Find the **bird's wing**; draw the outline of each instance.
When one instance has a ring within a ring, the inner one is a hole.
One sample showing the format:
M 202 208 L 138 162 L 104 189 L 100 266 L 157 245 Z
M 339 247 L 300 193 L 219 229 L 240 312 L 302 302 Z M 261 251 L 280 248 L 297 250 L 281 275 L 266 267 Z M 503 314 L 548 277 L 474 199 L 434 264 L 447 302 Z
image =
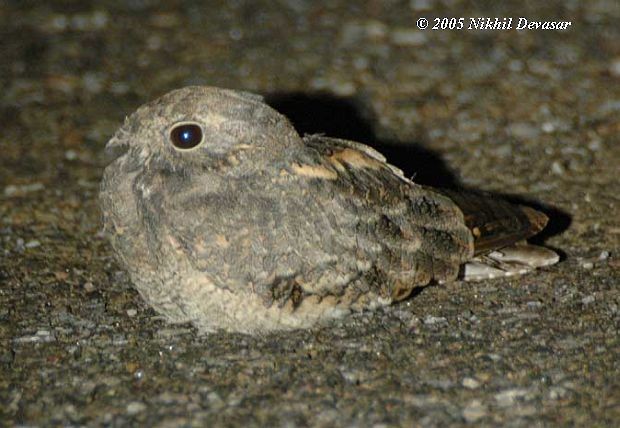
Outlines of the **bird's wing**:
M 470 229 L 474 238 L 474 250 L 476 256 L 488 253 L 526 239 L 537 234 L 546 226 L 548 219 L 546 215 L 532 208 L 511 203 L 499 198 L 480 192 L 442 189 L 438 191 L 443 193 L 456 203 L 464 214 L 466 224 Z
M 425 285 L 432 280 L 442 282 L 454 279 L 460 265 L 470 258 L 473 252 L 472 235 L 465 225 L 461 211 L 450 199 L 434 191 L 415 184 L 404 177 L 402 171 L 386 162 L 382 155 L 368 146 L 350 141 L 319 136 L 305 136 L 304 140 L 308 149 L 292 170 L 298 174 L 307 176 L 307 185 L 331 199 L 330 207 L 338 207 L 345 222 L 341 227 L 335 219 L 337 233 L 357 233 L 357 247 L 350 250 L 356 252 L 358 259 L 368 259 L 379 280 L 385 284 L 391 297 L 397 300 L 406 297 L 415 286 Z M 318 172 L 314 180 L 312 172 Z

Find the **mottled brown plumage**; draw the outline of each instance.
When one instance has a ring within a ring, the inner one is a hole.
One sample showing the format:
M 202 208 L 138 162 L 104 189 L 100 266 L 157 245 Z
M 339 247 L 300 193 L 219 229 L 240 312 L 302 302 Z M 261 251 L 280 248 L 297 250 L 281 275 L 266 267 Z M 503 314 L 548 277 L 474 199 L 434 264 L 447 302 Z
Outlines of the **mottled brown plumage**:
M 300 137 L 285 117 L 264 104 L 258 95 L 208 87 L 191 87 L 174 91 L 138 109 L 110 141 L 107 149 L 122 152 L 105 170 L 100 192 L 105 226 L 116 254 L 145 300 L 173 321 L 190 321 L 203 330 L 255 332 L 306 327 L 357 310 L 370 309 L 407 298 L 415 287 L 454 280 L 468 261 L 485 265 L 488 261 L 474 256 L 491 257 L 498 272 L 506 271 L 493 251 L 513 244 L 544 228 L 545 216 L 527 208 L 446 193 L 414 184 L 373 149 L 358 143 L 319 136 Z M 198 142 L 195 132 L 201 132 L 202 141 Z

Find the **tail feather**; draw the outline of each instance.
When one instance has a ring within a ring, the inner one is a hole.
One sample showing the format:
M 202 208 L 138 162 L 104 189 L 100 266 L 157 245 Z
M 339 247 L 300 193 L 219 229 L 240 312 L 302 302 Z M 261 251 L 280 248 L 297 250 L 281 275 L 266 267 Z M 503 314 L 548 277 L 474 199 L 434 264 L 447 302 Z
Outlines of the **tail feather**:
M 537 234 L 546 226 L 548 219 L 546 215 L 532 208 L 514 204 L 487 194 L 442 189 L 441 192 L 454 201 L 464 214 L 466 226 L 471 230 L 474 240 L 474 256 L 482 255 L 526 239 Z

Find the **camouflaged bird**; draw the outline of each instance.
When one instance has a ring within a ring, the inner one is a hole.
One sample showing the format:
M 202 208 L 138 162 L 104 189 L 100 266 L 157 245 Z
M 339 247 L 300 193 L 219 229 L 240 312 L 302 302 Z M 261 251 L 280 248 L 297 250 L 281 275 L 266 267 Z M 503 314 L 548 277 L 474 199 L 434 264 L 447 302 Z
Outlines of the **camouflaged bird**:
M 542 230 L 548 218 L 535 210 L 480 196 L 434 189 L 414 184 L 375 150 L 360 143 L 315 135 L 300 137 L 288 120 L 253 94 L 210 87 L 187 87 L 170 93 L 136 110 L 106 146 L 118 155 L 105 170 L 100 195 L 105 229 L 110 237 L 114 251 L 144 299 L 172 322 L 190 321 L 203 331 L 223 330 L 253 333 L 306 327 L 356 311 L 375 308 L 406 299 L 416 287 L 458 279 L 473 280 L 520 273 L 557 262 L 558 256 L 550 250 L 525 243 L 524 239 Z

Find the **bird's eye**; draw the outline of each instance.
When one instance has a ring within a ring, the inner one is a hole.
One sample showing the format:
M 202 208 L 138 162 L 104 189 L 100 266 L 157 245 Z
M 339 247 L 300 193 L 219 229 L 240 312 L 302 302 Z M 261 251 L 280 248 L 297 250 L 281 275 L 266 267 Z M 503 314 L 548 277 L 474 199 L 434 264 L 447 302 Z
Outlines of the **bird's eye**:
M 182 123 L 174 126 L 170 131 L 169 137 L 171 142 L 176 148 L 184 150 L 191 149 L 199 145 L 203 140 L 203 134 L 202 129 L 198 124 L 192 123 Z

